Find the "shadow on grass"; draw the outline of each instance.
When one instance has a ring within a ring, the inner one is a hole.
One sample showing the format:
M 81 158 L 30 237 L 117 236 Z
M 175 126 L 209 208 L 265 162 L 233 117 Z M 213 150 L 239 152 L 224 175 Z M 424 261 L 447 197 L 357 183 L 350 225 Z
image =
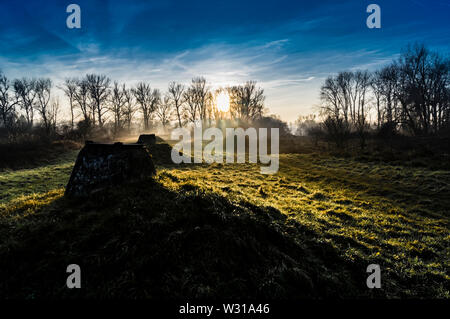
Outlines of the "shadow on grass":
M 40 209 L 23 217 L 17 217 L 22 212 L 15 212 L 15 218 L 6 216 L 0 217 L 0 298 L 187 298 L 251 298 L 284 299 L 332 297 L 337 298 L 383 296 L 382 289 L 375 292 L 366 287 L 366 263 L 344 260 L 331 245 L 319 239 L 318 234 L 284 215 L 274 208 L 259 207 L 245 202 L 234 204 L 219 195 L 204 192 L 195 187 L 177 193 L 164 187 L 153 179 L 121 188 L 102 191 L 90 199 L 77 201 L 61 197 Z M 66 289 L 66 267 L 70 264 L 80 264 L 82 276 L 82 289 Z
M 0 144 L 0 154 L 3 154 L 0 158 L 0 172 L 8 169 L 12 170 L 36 168 L 45 165 L 60 163 L 62 161 L 69 161 L 75 159 L 77 151 L 82 147 L 79 143 L 72 141 L 57 141 L 52 143 L 34 142 L 30 142 L 19 144 Z

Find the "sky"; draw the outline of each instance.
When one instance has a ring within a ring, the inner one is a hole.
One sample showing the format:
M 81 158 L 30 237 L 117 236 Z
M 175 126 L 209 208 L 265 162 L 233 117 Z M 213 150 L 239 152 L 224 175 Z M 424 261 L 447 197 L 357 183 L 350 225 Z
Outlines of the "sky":
M 254 80 L 265 90 L 266 106 L 271 114 L 278 114 L 284 121 L 293 122 L 299 116 L 315 112 L 318 104 L 320 87 L 326 77 L 340 71 L 362 69 L 374 70 L 397 58 L 399 54 L 409 43 L 421 42 L 445 55 L 450 53 L 450 0 L 411 0 L 407 1 L 383 0 L 322 1 L 202 0 L 99 1 L 95 0 L 47 1 L 19 1 L 1 0 L 0 5 L 0 69 L 9 77 L 50 77 L 56 85 L 68 77 L 82 76 L 87 73 L 103 73 L 115 80 L 132 85 L 140 81 L 148 81 L 152 87 L 165 91 L 170 80 L 189 84 L 191 77 L 204 76 L 212 87 L 228 86 Z M 373 2 L 381 7 L 381 29 L 370 29 L 366 26 L 367 6 Z M 66 7 L 73 2 L 81 7 L 81 29 L 68 29 Z

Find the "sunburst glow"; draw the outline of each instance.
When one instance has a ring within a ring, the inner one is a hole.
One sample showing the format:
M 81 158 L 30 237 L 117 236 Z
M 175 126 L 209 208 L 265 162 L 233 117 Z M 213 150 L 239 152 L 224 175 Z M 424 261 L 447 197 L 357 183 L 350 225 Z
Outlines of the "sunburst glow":
M 216 99 L 217 109 L 222 112 L 227 112 L 229 111 L 230 101 L 229 95 L 225 92 L 220 92 L 222 93 L 219 93 Z

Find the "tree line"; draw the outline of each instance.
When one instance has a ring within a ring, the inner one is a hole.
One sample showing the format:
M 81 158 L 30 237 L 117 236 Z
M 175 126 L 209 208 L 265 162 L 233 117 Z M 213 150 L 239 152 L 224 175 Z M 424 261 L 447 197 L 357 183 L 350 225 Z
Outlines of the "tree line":
M 320 89 L 320 114 L 324 116 L 321 123 L 316 122 L 316 117 L 301 117 L 297 123 L 299 131 L 319 135 L 324 134 L 341 146 L 344 140 L 353 133 L 359 136 L 363 148 L 369 131 L 375 131 L 387 137 L 398 133 L 419 136 L 448 134 L 450 129 L 450 59 L 419 44 L 406 47 L 397 60 L 373 72 L 365 70 L 343 71 L 326 78 Z M 136 123 L 142 130 L 150 130 L 155 125 L 181 127 L 199 120 L 210 126 L 225 116 L 215 104 L 215 99 L 221 92 L 227 92 L 231 106 L 226 117 L 247 122 L 264 121 L 264 90 L 254 81 L 249 81 L 244 84 L 213 90 L 204 77 L 194 77 L 189 84 L 170 82 L 165 93 L 146 82 L 139 82 L 133 86 L 113 81 L 104 74 L 87 74 L 80 78 L 66 78 L 57 88 L 62 90 L 70 108 L 69 128 L 104 128 L 105 124 L 112 128 L 114 134 L 131 130 Z M 10 137 L 34 127 L 36 117 L 45 134 L 52 134 L 58 127 L 60 104 L 53 91 L 56 87 L 49 78 L 25 78 L 9 80 L 0 70 L 0 129 Z M 272 117 L 271 124 L 286 128 L 286 123 Z
M 124 130 L 130 131 L 133 123 L 140 122 L 140 127 L 146 130 L 150 130 L 153 123 L 166 127 L 172 125 L 181 127 L 190 122 L 200 120 L 210 124 L 224 116 L 214 103 L 215 96 L 224 91 L 230 96 L 230 104 L 229 117 L 248 121 L 262 117 L 264 110 L 264 90 L 257 86 L 255 81 L 249 81 L 244 84 L 230 87 L 213 90 L 204 77 L 194 77 L 189 85 L 175 82 L 170 82 L 165 93 L 145 82 L 140 82 L 129 88 L 125 83 L 113 82 L 106 75 L 98 74 L 87 74 L 81 78 L 66 78 L 64 82 L 56 87 L 62 90 L 70 108 L 70 119 L 69 126 L 73 129 L 78 126 L 103 128 L 107 122 L 112 126 L 115 134 Z M 53 95 L 54 84 L 49 78 L 32 79 L 28 78 L 10 80 L 0 70 L 0 125 L 11 135 L 18 131 L 31 128 L 35 125 L 35 114 L 39 115 L 39 123 L 49 135 L 56 130 L 60 103 Z
M 372 126 L 388 134 L 394 134 L 400 132 L 411 135 L 438 135 L 443 132 L 448 132 L 450 125 L 450 59 L 432 51 L 421 44 L 409 45 L 403 52 L 398 59 L 374 72 L 358 70 L 354 71 L 344 71 L 327 78 L 320 89 L 321 111 L 325 118 L 323 124 L 326 130 L 336 136 L 341 136 L 352 131 L 358 133 L 364 140 L 365 132 Z M 370 121 L 371 116 L 375 117 L 374 121 Z

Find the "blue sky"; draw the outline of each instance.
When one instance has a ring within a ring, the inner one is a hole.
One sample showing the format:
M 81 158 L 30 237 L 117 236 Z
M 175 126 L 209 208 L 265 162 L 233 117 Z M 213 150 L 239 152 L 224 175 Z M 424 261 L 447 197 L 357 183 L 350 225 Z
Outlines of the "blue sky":
M 372 70 L 396 58 L 401 49 L 409 43 L 419 41 L 447 55 L 450 45 L 450 1 L 438 0 L 383 1 L 377 0 L 327 1 L 252 1 L 241 0 L 215 1 L 174 1 L 168 0 L 130 1 L 16 1 L 3 0 L 0 4 L 0 69 L 10 77 L 49 76 L 57 83 L 68 76 L 80 76 L 88 72 L 104 73 L 114 79 L 132 84 L 142 80 L 149 81 L 151 85 L 164 90 L 172 80 L 188 83 L 192 77 L 202 75 L 214 86 L 224 86 L 256 79 L 266 92 L 266 105 L 272 113 L 279 114 L 285 121 L 294 121 L 298 115 L 312 113 L 319 100 L 319 88 L 325 77 L 341 70 L 360 69 Z M 81 29 L 67 29 L 66 24 L 66 8 L 71 2 L 81 6 Z M 366 6 L 376 2 L 381 8 L 381 29 L 368 29 L 366 25 Z

